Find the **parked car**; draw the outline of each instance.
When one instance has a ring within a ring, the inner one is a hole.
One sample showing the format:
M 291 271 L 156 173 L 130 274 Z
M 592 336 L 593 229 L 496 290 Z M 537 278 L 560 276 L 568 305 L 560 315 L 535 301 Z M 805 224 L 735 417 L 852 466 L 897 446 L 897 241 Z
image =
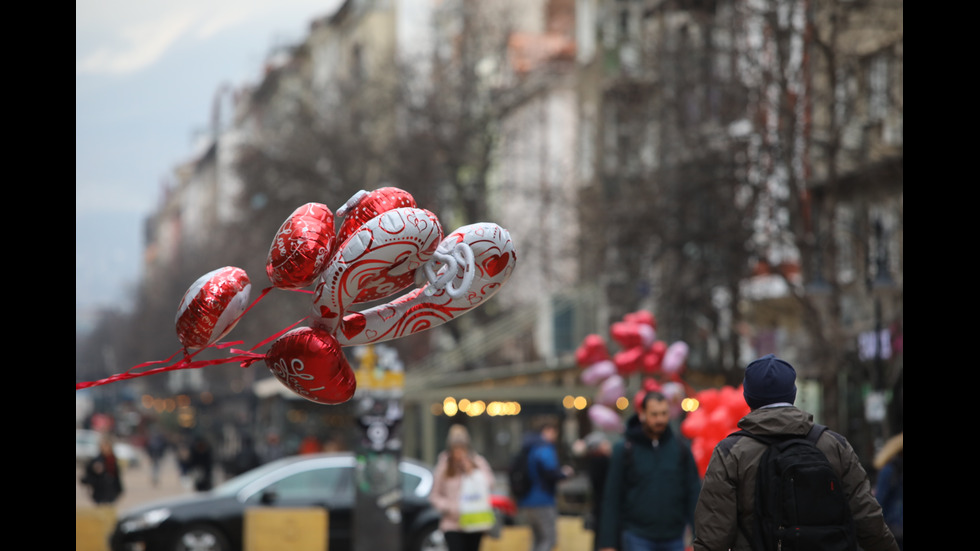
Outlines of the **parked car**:
M 351 548 L 351 527 L 355 499 L 355 456 L 348 452 L 291 456 L 265 464 L 231 479 L 206 492 L 145 505 L 120 513 L 110 540 L 111 551 L 237 551 L 243 548 L 244 517 L 246 509 L 258 507 L 322 507 L 328 511 L 328 548 L 332 551 L 343 551 Z M 407 551 L 437 551 L 446 549 L 445 540 L 438 529 L 439 515 L 427 500 L 433 484 L 433 473 L 429 466 L 410 458 L 401 458 L 399 468 L 402 486 L 401 515 L 403 549 Z M 500 524 L 512 524 L 515 505 L 509 497 L 496 495 L 493 499 Z
M 79 466 L 85 465 L 99 453 L 99 446 L 100 442 L 103 437 L 103 433 L 94 430 L 82 429 L 76 429 L 76 465 Z M 140 464 L 141 454 L 138 448 L 130 444 L 116 440 L 113 444 L 113 450 L 123 467 L 138 467 Z

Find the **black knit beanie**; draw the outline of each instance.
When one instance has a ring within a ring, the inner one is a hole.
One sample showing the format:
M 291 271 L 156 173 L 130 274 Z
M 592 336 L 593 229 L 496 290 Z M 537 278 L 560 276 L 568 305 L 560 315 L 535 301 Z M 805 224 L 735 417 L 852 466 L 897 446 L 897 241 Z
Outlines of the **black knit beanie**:
M 794 368 L 788 363 L 769 354 L 750 363 L 746 369 L 743 384 L 743 395 L 746 402 L 752 410 L 774 403 L 782 402 L 795 403 L 797 389 L 795 385 L 796 373 Z

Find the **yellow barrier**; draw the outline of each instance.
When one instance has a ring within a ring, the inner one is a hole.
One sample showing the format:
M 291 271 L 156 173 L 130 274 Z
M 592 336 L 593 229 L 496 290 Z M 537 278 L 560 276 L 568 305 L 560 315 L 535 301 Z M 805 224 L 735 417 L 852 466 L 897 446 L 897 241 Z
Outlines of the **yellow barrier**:
M 254 508 L 246 510 L 244 521 L 244 531 L 243 535 L 244 551 L 280 551 L 285 548 L 294 551 L 328 551 L 328 513 L 322 508 Z
M 594 533 L 590 530 L 586 530 L 584 526 L 584 519 L 580 517 L 562 516 L 558 521 L 557 549 L 561 551 L 592 551 L 593 547 Z
M 584 528 L 584 520 L 580 517 L 561 516 L 557 521 L 557 543 L 554 551 L 592 551 L 594 538 L 593 532 Z M 514 551 L 526 550 L 532 548 L 533 536 L 530 527 L 523 525 L 503 526 L 499 538 L 493 538 L 488 535 L 482 539 L 480 551 Z
M 482 538 L 481 542 L 480 551 L 503 551 L 526 550 L 531 548 L 532 538 L 532 533 L 530 527 L 526 526 L 502 526 L 499 538 L 494 538 L 487 535 Z
M 109 550 L 108 537 L 114 527 L 116 520 L 116 511 L 114 506 L 103 505 L 90 507 L 76 507 L 76 551 L 105 551 Z

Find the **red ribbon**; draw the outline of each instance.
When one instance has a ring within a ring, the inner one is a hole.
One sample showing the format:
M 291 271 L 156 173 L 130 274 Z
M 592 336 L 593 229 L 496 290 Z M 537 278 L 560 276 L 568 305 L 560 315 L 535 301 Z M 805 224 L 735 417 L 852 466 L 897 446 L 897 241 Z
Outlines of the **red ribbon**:
M 76 390 L 93 387 L 130 379 L 171 371 L 183 369 L 192 369 L 238 362 L 242 368 L 246 368 L 257 362 L 265 359 L 265 355 L 253 352 L 258 348 L 270 343 L 306 319 L 305 317 L 263 340 L 247 350 L 229 349 L 234 355 L 224 358 L 209 360 L 192 360 L 196 355 L 208 348 L 222 349 L 241 344 L 245 341 L 232 341 L 212 344 L 193 353 L 189 354 L 186 348 L 177 351 L 164 360 L 145 362 L 132 367 L 124 372 L 100 380 L 76 383 Z M 268 287 L 235 319 L 236 323 L 274 288 Z M 182 351 L 185 356 L 173 364 L 140 371 L 140 369 L 155 365 L 171 362 Z M 310 292 L 302 290 L 298 292 Z

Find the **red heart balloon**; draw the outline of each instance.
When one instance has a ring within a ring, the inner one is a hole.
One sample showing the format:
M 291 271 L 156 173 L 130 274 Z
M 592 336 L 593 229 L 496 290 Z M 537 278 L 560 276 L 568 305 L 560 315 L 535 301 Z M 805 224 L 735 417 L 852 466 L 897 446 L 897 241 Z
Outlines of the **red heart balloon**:
M 234 328 L 247 305 L 251 287 L 249 279 L 245 271 L 234 266 L 226 266 L 205 274 L 195 281 L 185 293 L 179 305 L 175 322 L 178 339 L 184 347 L 190 350 L 203 348 L 225 336 Z
M 281 226 L 274 238 L 267 257 L 266 272 L 274 287 L 285 289 L 299 289 L 311 285 L 325 268 L 334 251 L 335 245 L 334 215 L 326 205 L 310 202 L 296 209 Z
M 342 215 L 344 219 L 337 233 L 337 242 L 343 244 L 366 223 L 384 212 L 398 208 L 418 208 L 412 195 L 405 191 L 394 187 L 383 187 L 370 192 L 361 192 L 353 196 L 338 212 L 338 216 Z
M 576 351 L 576 359 L 579 366 L 584 367 L 589 366 L 597 362 L 609 359 L 609 353 L 605 341 L 600 335 L 594 334 L 589 334 L 584 339 Z
M 293 392 L 308 400 L 319 403 L 332 405 L 344 403 L 352 398 L 356 389 L 356 377 L 341 349 L 340 345 L 335 337 L 323 330 L 311 327 L 303 327 L 289 331 L 274 342 L 265 358 L 266 364 L 279 381 Z

